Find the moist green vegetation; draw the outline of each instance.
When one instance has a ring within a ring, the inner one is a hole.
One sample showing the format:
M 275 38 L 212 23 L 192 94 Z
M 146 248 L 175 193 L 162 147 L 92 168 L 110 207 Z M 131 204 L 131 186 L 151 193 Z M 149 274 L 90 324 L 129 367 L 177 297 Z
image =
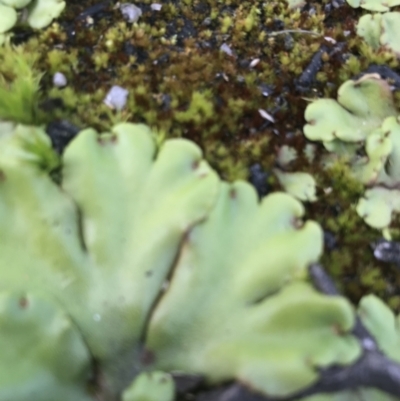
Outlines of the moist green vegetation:
M 318 223 L 303 220 L 304 206 L 286 193 L 274 192 L 259 202 L 255 189 L 244 181 L 222 182 L 202 156 L 199 147 L 185 139 L 169 139 L 159 148 L 152 133 L 146 125 L 123 123 L 100 135 L 91 128 L 83 130 L 68 146 L 59 158 L 43 129 L 17 125 L 12 135 L 5 134 L 0 141 L 1 199 L 0 264 L 13 267 L 0 269 L 0 345 L 5 351 L 0 364 L 0 400 L 17 401 L 88 401 L 98 392 L 97 400 L 120 400 L 121 391 L 123 401 L 140 401 L 145 391 L 154 400 L 170 401 L 173 391 L 171 379 L 155 370 L 200 374 L 208 384 L 218 384 L 236 379 L 255 391 L 274 396 L 289 396 L 317 382 L 320 367 L 354 364 L 362 353 L 362 347 L 352 332 L 355 322 L 355 310 L 347 298 L 321 294 L 309 280 L 308 267 L 318 260 L 323 250 L 323 233 Z M 47 173 L 58 166 L 62 168 L 62 181 L 56 185 Z M 154 374 L 141 376 L 129 387 L 131 381 L 140 371 Z
M 374 64 L 398 67 L 399 63 L 394 53 L 383 49 L 374 50 L 356 35 L 356 22 L 365 12 L 345 4 L 336 9 L 324 1 L 310 1 L 302 8 L 291 11 L 285 1 L 197 1 L 163 2 L 160 12 L 150 9 L 151 0 L 134 3 L 142 9 L 143 14 L 135 25 L 124 21 L 120 10 L 113 2 L 91 16 L 81 15 L 97 0 L 83 1 L 71 0 L 58 21 L 45 30 L 37 33 L 22 28 L 16 31 L 12 41 L 21 47 L 21 54 L 37 57 L 33 72 L 40 77 L 40 104 L 47 120 L 67 119 L 80 127 L 91 126 L 100 131 L 108 129 L 110 125 L 122 121 L 145 122 L 157 133 L 160 141 L 170 137 L 190 138 L 202 147 L 206 158 L 225 180 L 248 178 L 249 166 L 258 163 L 269 173 L 274 167 L 279 149 L 285 144 L 297 150 L 298 157 L 285 167 L 287 171 L 301 171 L 311 173 L 318 182 L 318 201 L 306 206 L 308 215 L 318 221 L 334 241 L 334 248 L 327 247 L 322 261 L 345 293 L 354 301 L 371 291 L 382 297 L 396 310 L 400 311 L 400 299 L 395 290 L 400 279 L 396 269 L 373 260 L 369 244 L 379 236 L 378 232 L 366 226 L 356 214 L 355 206 L 363 188 L 349 176 L 347 169 L 339 164 L 326 171 L 321 168 L 318 158 L 323 146 L 315 144 L 315 158 L 311 163 L 303 153 L 308 142 L 303 135 L 304 111 L 310 100 L 322 97 L 335 98 L 338 86 Z M 114 84 L 129 90 L 128 103 L 121 112 L 113 111 L 103 104 L 103 99 Z M 305 83 L 300 78 L 313 57 L 321 49 L 322 63 L 313 81 Z M 60 71 L 67 77 L 68 85 L 62 89 L 53 87 L 52 75 Z M 399 220 L 394 219 L 391 226 L 393 240 L 400 238 Z M 278 183 L 271 173 L 268 184 L 271 190 L 280 188 Z M 260 108 L 274 117 L 274 124 L 261 116 Z M 234 54 L 229 55 L 219 49 L 226 43 Z M 10 48 L 0 48 L 0 57 L 9 54 Z M 400 95 L 395 93 L 396 104 L 400 105 Z
M 310 216 L 318 220 L 326 232 L 326 247 L 321 262 L 335 278 L 338 285 L 354 303 L 363 295 L 371 292 L 384 299 L 397 311 L 400 307 L 400 299 L 397 288 L 400 284 L 400 277 L 397 267 L 381 263 L 373 258 L 370 245 L 380 234 L 368 227 L 356 213 L 357 200 L 364 192 L 363 186 L 357 181 L 351 177 L 347 167 L 337 162 L 333 167 L 326 171 L 320 171 L 315 175 L 322 188 L 318 201 L 309 208 Z M 393 227 L 399 227 L 399 220 L 397 216 L 392 224 Z M 400 238 L 396 229 L 393 234 L 394 238 Z

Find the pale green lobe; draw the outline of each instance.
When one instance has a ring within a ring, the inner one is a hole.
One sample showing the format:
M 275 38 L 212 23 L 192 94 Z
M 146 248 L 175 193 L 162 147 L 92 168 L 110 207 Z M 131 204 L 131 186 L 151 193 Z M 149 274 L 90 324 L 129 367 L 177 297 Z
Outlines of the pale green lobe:
M 369 133 L 373 130 L 379 127 L 382 122 L 386 117 L 397 115 L 393 102 L 390 86 L 376 74 L 367 74 L 356 81 L 347 81 L 339 88 L 337 101 L 330 99 L 319 99 L 312 103 L 306 108 L 305 117 L 307 123 L 304 127 L 304 133 L 307 138 L 311 140 L 317 140 L 328 142 L 338 139 L 343 141 L 354 142 L 365 140 Z
M 305 5 L 306 3 L 306 1 L 304 0 L 287 0 L 287 2 L 289 6 L 289 8 L 293 9 L 301 7 Z
M 389 358 L 399 363 L 400 361 L 400 320 L 399 316 L 396 317 L 391 309 L 380 299 L 374 295 L 369 295 L 362 298 L 359 304 L 358 312 L 364 325 L 372 335 L 376 341 L 381 351 Z
M 383 12 L 387 11 L 392 7 L 399 5 L 400 5 L 400 0 L 347 0 L 347 3 L 351 6 L 355 8 L 360 7 L 367 10 L 378 12 Z
M 366 184 L 370 185 L 375 184 L 376 186 L 367 190 L 364 195 L 359 201 L 357 207 L 357 213 L 371 226 L 379 229 L 383 229 L 389 226 L 391 221 L 393 212 L 400 212 L 400 192 L 397 188 L 400 178 L 400 126 L 398 118 L 392 117 L 388 117 L 382 124 L 381 128 L 375 131 L 367 138 L 366 145 L 367 162 L 355 164 L 353 170 L 356 177 Z
M 305 113 L 305 117 L 308 123 L 304 128 L 304 133 L 309 139 L 322 141 L 327 150 L 337 156 L 337 160 L 347 163 L 354 178 L 369 187 L 364 196 L 358 201 L 357 212 L 369 226 L 380 229 L 386 229 L 390 224 L 393 212 L 400 212 L 400 202 L 398 186 L 400 182 L 400 125 L 396 110 L 394 106 L 392 93 L 388 83 L 376 74 L 367 74 L 356 81 L 348 81 L 340 87 L 337 101 L 330 99 L 320 99 L 308 106 Z M 325 163 L 329 164 L 328 156 Z
M 171 390 L 155 391 L 158 385 L 139 373 L 143 368 L 202 374 L 210 384 L 238 380 L 267 395 L 287 396 L 318 381 L 320 368 L 353 363 L 360 354 L 360 344 L 351 333 L 356 313 L 344 297 L 327 296 L 316 291 L 308 280 L 308 267 L 320 258 L 323 246 L 323 231 L 317 223 L 303 220 L 304 206 L 287 193 L 273 193 L 259 202 L 255 189 L 245 182 L 221 183 L 216 174 L 203 159 L 199 147 L 183 139 L 168 140 L 158 147 L 149 128 L 139 124 L 119 124 L 103 135 L 92 129 L 81 131 L 60 157 L 54 152 L 43 128 L 3 123 L 0 139 L 0 347 L 10 353 L 0 360 L 0 391 L 12 400 L 15 392 L 18 401 L 87 401 L 90 374 L 95 374 L 103 399 L 114 400 L 122 394 L 124 401 L 134 401 L 144 393 L 158 401 Z
M 112 133 L 98 137 L 95 131 L 89 129 L 81 133 L 66 151 L 64 158 L 63 187 L 76 202 L 82 215 L 83 239 L 92 262 L 97 268 L 92 271 L 92 284 L 88 296 L 89 310 L 100 314 L 101 320 L 96 327 L 83 320 L 81 326 L 84 331 L 89 330 L 96 355 L 113 356 L 108 344 L 116 334 L 119 338 L 119 346 L 123 348 L 135 343 L 141 335 L 145 321 L 162 284 L 168 275 L 183 235 L 210 210 L 214 203 L 218 188 L 218 177 L 202 159 L 201 152 L 197 146 L 185 140 L 172 140 L 165 143 L 157 157 L 155 144 L 147 127 L 121 123 L 113 128 Z M 99 309 L 99 304 L 107 307 Z
M 6 5 L 15 9 L 20 9 L 25 7 L 32 1 L 30 0 L 1 0 L 0 3 Z
M 391 221 L 393 212 L 400 212 L 400 190 L 381 187 L 374 187 L 366 191 L 364 195 L 359 201 L 356 209 L 359 216 L 363 218 L 367 224 L 374 228 L 383 229 L 389 226 Z
M 381 14 L 367 14 L 361 17 L 357 26 L 357 34 L 363 38 L 366 42 L 368 44 L 376 50 L 380 48 L 385 48 L 395 52 L 399 57 L 400 53 L 400 46 L 397 39 L 400 34 L 400 12 L 388 12 Z
M 175 392 L 174 383 L 171 375 L 158 371 L 154 371 L 152 372 L 140 374 L 122 394 L 122 401 L 174 401 Z
M 393 149 L 393 144 L 390 137 L 384 129 L 380 128 L 370 133 L 366 140 L 365 147 L 366 156 L 357 159 L 353 165 L 353 169 L 354 176 L 364 184 L 369 185 L 376 184 L 384 171 L 385 163 Z
M 356 8 L 360 6 L 360 1 L 362 0 L 347 0 L 347 3 L 352 7 Z
M 66 5 L 65 1 L 61 0 L 0 0 L 0 45 L 4 44 L 5 38 L 3 34 L 11 30 L 16 25 L 18 18 L 17 10 L 23 10 L 22 17 L 20 20 L 21 24 L 28 23 L 31 28 L 38 29 L 43 28 L 49 25 L 53 20 L 59 16 L 64 9 Z
M 327 297 L 317 292 L 304 280 L 307 276 L 307 266 L 318 259 L 322 251 L 322 230 L 313 222 L 300 223 L 304 211 L 302 205 L 287 194 L 277 193 L 267 196 L 260 205 L 255 192 L 248 184 L 239 182 L 232 185 L 223 184 L 217 205 L 208 219 L 191 230 L 185 241 L 168 289 L 159 302 L 151 319 L 146 346 L 154 358 L 156 368 L 177 370 L 204 375 L 210 383 L 236 379 L 265 394 L 279 396 L 291 394 L 315 382 L 318 377 L 316 367 L 327 366 L 332 363 L 349 363 L 359 356 L 360 348 L 356 340 L 349 332 L 355 323 L 351 305 L 342 297 Z
M 382 169 L 380 179 L 379 177 L 379 182 L 382 182 L 390 186 L 396 185 L 400 178 L 400 118 L 390 117 L 383 122 L 381 129 L 386 135 L 389 139 L 392 145 L 392 149 L 387 162 L 386 163 L 385 169 Z
M 115 127 L 111 133 L 100 135 L 91 129 L 81 132 L 65 152 L 63 159 L 63 189 L 59 188 L 50 178 L 48 172 L 60 163 L 51 148 L 49 139 L 42 130 L 18 126 L 14 134 L 5 137 L 0 148 L 0 264 L 14 268 L 1 270 L 0 290 L 8 289 L 40 291 L 57 300 L 78 326 L 91 353 L 101 363 L 105 386 L 116 392 L 131 380 L 135 362 L 134 358 L 147 316 L 171 268 L 183 236 L 197 222 L 203 219 L 214 205 L 218 189 L 218 177 L 203 160 L 199 148 L 186 140 L 168 140 L 158 154 L 149 128 L 140 125 L 122 124 Z
M 8 31 L 16 24 L 18 16 L 16 10 L 11 7 L 8 6 L 3 4 L 0 4 L 0 35 L 3 34 Z
M 389 12 L 382 15 L 382 20 L 381 24 L 382 28 L 382 33 L 380 39 L 381 45 L 391 50 L 397 54 L 397 56 L 400 56 L 400 45 L 398 40 L 400 33 L 400 12 Z
M 400 362 L 400 316 L 396 317 L 388 306 L 384 302 L 374 295 L 363 296 L 359 304 L 358 313 L 362 322 L 377 343 L 380 351 L 384 353 L 387 357 L 392 359 L 396 362 Z M 353 390 L 339 391 L 327 394 L 318 394 L 308 397 L 300 398 L 299 401 L 394 401 L 399 401 L 400 399 L 376 389 L 362 387 Z
M 280 147 L 277 156 L 277 163 L 278 163 L 280 167 L 284 167 L 288 165 L 293 161 L 297 159 L 298 155 L 296 149 L 287 145 L 282 145 L 284 146 Z
M 364 325 L 377 343 L 380 350 L 388 357 L 400 363 L 400 334 L 399 330 L 400 324 L 400 316 L 396 317 L 390 309 L 384 302 L 374 295 L 369 295 L 362 298 L 359 304 L 358 313 Z M 318 394 L 311 396 L 300 398 L 299 401 L 394 401 L 399 401 L 400 399 L 384 392 L 373 388 L 360 387 L 353 390 L 340 391 L 324 394 Z
M 91 362 L 89 353 L 78 330 L 63 310 L 52 301 L 30 293 L 13 293 L 1 291 L 0 296 L 0 342 L 1 352 L 0 375 L 0 399 L 10 401 L 52 401 L 59 399 L 65 401 L 90 401 L 91 398 L 85 389 L 90 375 Z
M 274 172 L 277 177 L 279 182 L 282 186 L 285 191 L 296 198 L 302 201 L 306 201 L 313 202 L 317 200 L 316 193 L 316 183 L 314 178 L 310 174 L 302 172 L 295 172 L 291 173 L 282 171 L 278 169 L 274 169 Z
M 65 1 L 59 0 L 33 0 L 29 6 L 29 13 L 27 21 L 30 26 L 35 29 L 40 29 L 45 27 L 49 25 L 53 20 L 59 16 L 64 9 L 66 5 Z
M 11 135 L 15 132 L 15 129 L 17 124 L 14 123 L 9 121 L 4 121 L 0 120 L 0 140 Z
M 367 14 L 361 17 L 358 22 L 357 27 L 357 34 L 364 39 L 366 43 L 376 50 L 381 46 L 381 37 L 382 25 L 381 27 L 382 19 L 382 14 L 376 13 L 378 14 Z

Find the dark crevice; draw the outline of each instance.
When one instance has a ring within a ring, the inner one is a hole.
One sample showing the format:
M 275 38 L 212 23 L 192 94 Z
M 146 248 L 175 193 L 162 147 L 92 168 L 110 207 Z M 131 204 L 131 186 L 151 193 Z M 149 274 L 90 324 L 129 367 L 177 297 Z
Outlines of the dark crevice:
M 161 301 L 164 295 L 168 290 L 169 288 L 180 259 L 182 255 L 182 250 L 193 227 L 202 221 L 194 222 L 194 225 L 187 229 L 185 233 L 183 234 L 174 259 L 171 265 L 170 269 L 163 282 L 160 289 L 158 294 L 155 298 L 152 305 L 148 311 L 139 342 L 141 344 L 142 354 L 142 361 L 144 365 L 148 365 L 153 363 L 155 357 L 151 351 L 145 349 L 145 344 L 150 323 L 152 317 L 154 312 Z M 165 283 L 167 283 L 167 288 L 164 289 L 162 288 Z
M 75 203 L 77 219 L 78 237 L 80 243 L 83 251 L 87 254 L 88 253 L 88 249 L 85 241 L 84 232 L 84 224 L 83 213 L 75 202 L 73 203 Z
M 49 123 L 47 126 L 45 131 L 50 138 L 52 143 L 53 149 L 59 154 L 63 154 L 64 150 L 69 143 L 82 129 L 67 120 L 57 120 Z

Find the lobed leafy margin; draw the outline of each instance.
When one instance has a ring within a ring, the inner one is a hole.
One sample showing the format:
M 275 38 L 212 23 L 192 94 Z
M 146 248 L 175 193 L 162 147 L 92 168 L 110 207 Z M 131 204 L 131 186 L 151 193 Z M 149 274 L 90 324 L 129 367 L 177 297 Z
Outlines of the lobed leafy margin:
M 351 305 L 345 298 L 321 295 L 308 281 L 307 267 L 318 259 L 322 251 L 322 231 L 316 222 L 302 223 L 303 205 L 285 193 L 270 194 L 260 204 L 255 191 L 247 182 L 223 183 L 203 159 L 199 147 L 186 140 L 168 140 L 158 148 L 150 130 L 145 125 L 124 123 L 114 126 L 110 133 L 97 134 L 92 128 L 82 131 L 59 158 L 52 149 L 49 139 L 41 128 L 18 125 L 1 138 L 0 167 L 2 180 L 0 184 L 0 268 L 2 303 L 0 314 L 0 342 L 18 345 L 26 336 L 17 336 L 24 322 L 14 316 L 31 314 L 30 323 L 39 331 L 43 323 L 34 313 L 41 315 L 53 304 L 54 317 L 44 324 L 57 330 L 43 336 L 55 348 L 43 349 L 35 340 L 29 353 L 14 355 L 13 359 L 30 361 L 39 368 L 24 371 L 20 361 L 9 371 L 9 359 L 1 359 L 0 398 L 53 401 L 62 385 L 68 389 L 64 399 L 85 400 L 93 396 L 89 380 L 96 360 L 98 382 L 95 389 L 108 399 L 115 399 L 139 372 L 149 370 L 181 371 L 203 375 L 210 384 L 237 379 L 267 395 L 289 395 L 318 381 L 317 367 L 352 363 L 361 353 L 359 342 L 351 333 L 356 318 Z M 56 331 L 68 326 L 77 340 L 72 348 L 82 356 L 60 370 L 57 350 L 70 346 L 65 336 L 57 337 Z M 38 382 L 41 373 L 51 377 L 52 387 L 44 383 L 32 392 L 29 383 Z M 61 182 L 57 185 L 49 174 L 56 168 L 61 169 Z M 15 384 L 19 390 L 13 398 Z

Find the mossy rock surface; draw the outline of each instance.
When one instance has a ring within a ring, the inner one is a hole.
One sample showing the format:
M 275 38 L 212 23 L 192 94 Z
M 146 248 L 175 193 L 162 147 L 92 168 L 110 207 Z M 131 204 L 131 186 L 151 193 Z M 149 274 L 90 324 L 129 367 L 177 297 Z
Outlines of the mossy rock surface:
M 37 58 L 32 71 L 41 79 L 37 103 L 41 108 L 28 116 L 44 124 L 64 119 L 80 128 L 91 126 L 100 131 L 106 130 L 115 122 L 127 121 L 145 123 L 152 127 L 160 143 L 170 137 L 184 137 L 194 141 L 203 149 L 206 159 L 228 181 L 240 178 L 263 183 L 266 192 L 281 188 L 273 173 L 281 148 L 287 146 L 294 149 L 297 155 L 284 167 L 287 172 L 303 172 L 311 174 L 317 182 L 317 202 L 305 204 L 306 216 L 319 222 L 325 231 L 325 251 L 321 260 L 341 289 L 352 301 L 357 302 L 364 294 L 372 292 L 387 301 L 397 313 L 400 309 L 400 276 L 398 268 L 375 260 L 369 244 L 380 237 L 380 233 L 366 226 L 356 212 L 355 205 L 364 188 L 352 178 L 347 168 L 338 162 L 325 171 L 321 166 L 322 145 L 308 142 L 303 133 L 305 109 L 310 100 L 323 97 L 334 98 L 340 85 L 371 67 L 385 77 L 400 67 L 396 53 L 381 48 L 375 50 L 358 37 L 356 25 L 363 12 L 343 2 L 337 8 L 328 1 L 311 1 L 297 9 L 290 9 L 285 1 L 270 2 L 260 1 L 171 1 L 163 3 L 160 11 L 152 9 L 150 0 L 135 3 L 143 12 L 136 24 L 127 23 L 115 3 L 71 0 L 57 23 L 40 32 L 18 28 L 10 42 L 21 47 L 21 53 Z M 119 112 L 110 109 L 103 101 L 113 84 L 129 90 L 126 107 Z M 62 72 L 68 81 L 66 87 L 58 88 L 53 85 L 53 75 Z M 400 221 L 397 217 L 391 224 L 393 239 L 400 239 Z M 7 88 L 15 77 L 0 64 Z M 253 165 L 258 165 L 262 178 L 258 181 L 251 173 Z M 9 56 L 9 47 L 0 49 L 0 58 Z M 395 90 L 394 101 L 398 110 L 400 97 Z M 399 84 L 389 78 L 389 84 L 397 88 Z M 309 146 L 313 147 L 314 157 L 309 157 Z M 317 64 L 314 74 L 308 71 Z
M 160 142 L 169 137 L 183 137 L 191 139 L 201 146 L 208 161 L 227 180 L 246 178 L 258 184 L 263 193 L 281 188 L 273 172 L 282 147 L 294 148 L 297 156 L 285 166 L 285 171 L 310 173 L 316 180 L 318 201 L 306 206 L 309 216 L 320 222 L 326 231 L 327 246 L 322 260 L 347 295 L 356 302 L 363 294 L 372 291 L 400 308 L 395 288 L 400 281 L 400 276 L 395 268 L 381 264 L 373 259 L 369 243 L 379 237 L 379 233 L 367 227 L 357 215 L 354 206 L 363 189 L 350 176 L 344 167 L 336 165 L 326 172 L 320 166 L 321 145 L 309 143 L 303 135 L 304 111 L 310 100 L 322 97 L 335 98 L 339 86 L 345 81 L 372 67 L 384 76 L 399 66 L 395 53 L 382 49 L 375 51 L 356 35 L 356 24 L 363 11 L 341 2 L 337 8 L 329 2 L 310 1 L 304 6 L 290 9 L 285 1 L 267 2 L 170 1 L 162 4 L 161 10 L 153 10 L 149 1 L 135 3 L 143 12 L 136 23 L 126 22 L 117 4 L 71 1 L 57 23 L 40 33 L 18 29 L 11 40 L 20 45 L 22 53 L 37 57 L 34 69 L 40 78 L 39 109 L 33 117 L 43 123 L 63 118 L 78 127 L 92 126 L 104 131 L 113 123 L 120 121 L 142 122 L 150 125 L 157 134 Z M 126 107 L 119 112 L 110 109 L 102 101 L 114 84 L 129 91 Z M 68 84 L 62 88 L 53 87 L 53 74 L 63 72 Z M 398 221 L 393 221 L 391 226 L 394 240 L 400 236 Z M 257 166 L 259 174 L 252 174 L 251 166 Z M 400 99 L 395 91 L 394 96 L 397 107 Z M 0 55 L 6 56 L 8 49 L 2 48 Z M 376 280 L 367 280 L 372 273 Z M 310 159 L 310 148 L 315 157 Z
M 313 100 L 324 97 L 334 99 L 341 84 L 365 72 L 376 73 L 387 79 L 393 94 L 395 110 L 400 110 L 399 84 L 394 73 L 399 69 L 398 54 L 375 43 L 372 47 L 357 35 L 357 22 L 366 12 L 343 1 L 283 1 L 194 0 L 162 2 L 160 10 L 152 6 L 153 0 L 135 2 L 142 12 L 134 24 L 125 20 L 117 2 L 80 1 L 71 0 L 58 20 L 42 32 L 19 26 L 9 41 L 19 49 L 17 53 L 8 46 L 0 48 L 0 119 L 47 125 L 49 133 L 58 152 L 62 153 L 65 142 L 81 128 L 94 127 L 83 136 L 95 140 L 98 132 L 108 131 L 116 122 L 146 123 L 156 135 L 155 149 L 167 139 L 180 137 L 192 140 L 200 146 L 207 161 L 226 180 L 246 179 L 252 182 L 263 195 L 283 188 L 275 172 L 307 174 L 315 179 L 317 192 L 304 203 L 305 218 L 317 221 L 324 230 L 325 248 L 321 261 L 345 295 L 355 303 L 370 292 L 385 300 L 396 314 L 400 311 L 400 276 L 398 267 L 375 260 L 370 244 L 378 240 L 381 233 L 368 227 L 357 214 L 356 205 L 365 188 L 352 176 L 348 167 L 339 161 L 326 168 L 321 164 L 326 150 L 321 144 L 308 141 L 303 133 L 305 108 Z M 126 106 L 115 111 L 103 101 L 115 84 L 128 92 Z M 159 327 L 147 346 L 160 352 L 160 361 L 169 367 L 168 354 L 156 337 L 165 329 Z M 72 369 L 72 375 L 86 378 L 87 360 L 82 350 L 82 364 Z M 390 226 L 393 239 L 400 240 L 400 219 L 396 216 Z M 234 361 L 225 368 L 234 370 L 234 377 L 245 381 L 248 375 L 236 369 Z M 65 85 L 54 85 L 54 76 L 61 72 L 66 80 Z M 14 100 L 16 107 L 2 108 L 1 99 Z M 187 335 L 185 342 L 195 348 L 197 336 Z M 102 349 L 96 341 L 89 345 L 102 357 Z M 66 397 L 87 397 L 72 389 Z M 56 157 L 45 161 L 52 168 L 59 162 Z M 97 246 L 100 253 L 107 250 L 107 240 Z M 173 311 L 178 322 L 181 316 L 180 310 L 167 305 Z M 127 400 L 137 391 L 134 386 L 124 395 Z M 6 123 L 0 122 L 1 131 L 13 130 Z M 65 316 L 54 307 L 56 317 L 61 320 Z M 18 106 L 18 96 L 24 99 L 22 107 Z M 391 12 L 399 12 L 400 6 L 393 6 Z M 79 196 L 83 203 L 86 195 L 84 190 Z M 16 53 L 18 62 L 9 61 Z M 127 377 L 121 377 L 121 382 L 128 383 Z M 107 174 L 112 183 L 112 174 L 111 169 Z M 0 43 L 5 38 L 0 32 Z

